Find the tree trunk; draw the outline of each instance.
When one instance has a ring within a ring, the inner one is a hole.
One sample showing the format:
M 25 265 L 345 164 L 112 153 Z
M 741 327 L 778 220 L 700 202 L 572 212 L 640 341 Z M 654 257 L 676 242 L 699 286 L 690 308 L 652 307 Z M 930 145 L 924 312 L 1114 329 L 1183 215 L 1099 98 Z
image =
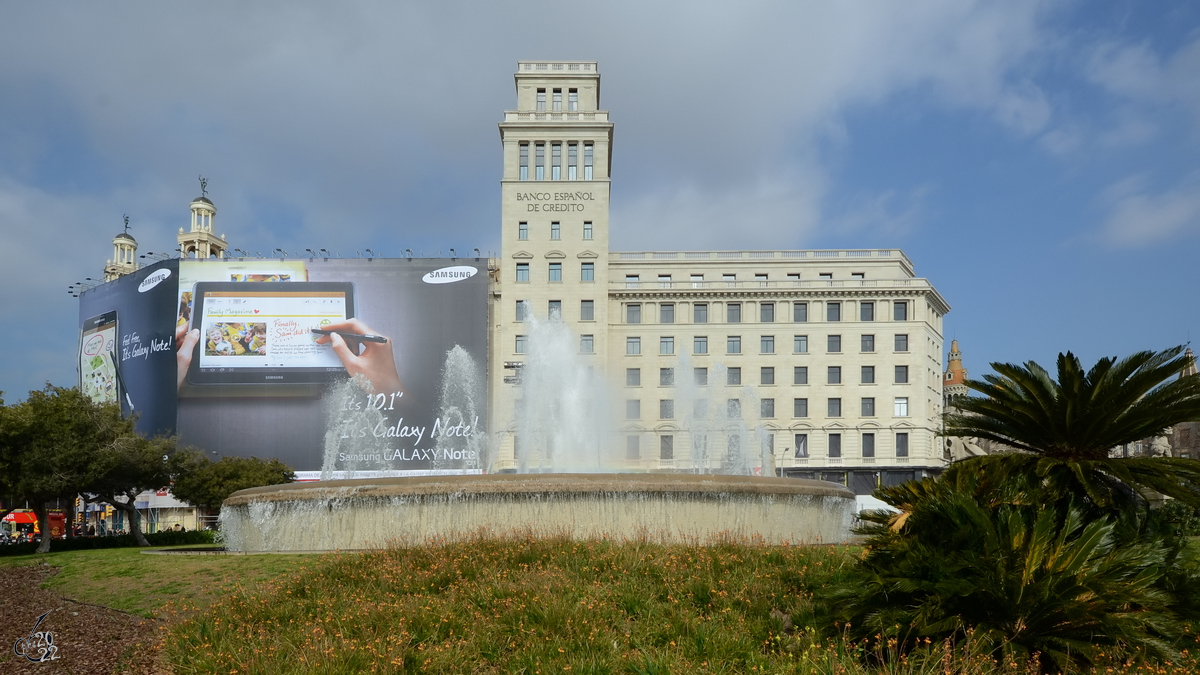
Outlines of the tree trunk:
M 77 497 L 72 497 L 69 501 L 65 509 L 65 519 L 64 523 L 65 527 L 65 537 L 70 540 L 74 540 L 74 530 L 75 526 Z
M 40 500 L 33 500 L 32 505 L 32 509 L 36 516 L 40 530 L 40 542 L 35 552 L 41 554 L 50 552 L 51 541 L 48 502 Z
M 140 522 L 140 515 L 135 505 L 136 494 L 129 497 L 128 502 L 121 502 L 111 497 L 105 500 L 115 508 L 120 510 L 125 513 L 129 524 L 130 533 L 133 535 L 138 546 L 149 547 L 150 544 L 141 529 Z

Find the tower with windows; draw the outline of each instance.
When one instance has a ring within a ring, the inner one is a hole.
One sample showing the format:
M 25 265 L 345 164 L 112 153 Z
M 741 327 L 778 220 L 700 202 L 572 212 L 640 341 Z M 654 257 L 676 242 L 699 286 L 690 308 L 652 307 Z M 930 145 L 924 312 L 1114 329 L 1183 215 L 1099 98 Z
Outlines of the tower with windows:
M 190 230 L 186 232 L 181 227 L 177 236 L 180 255 L 185 258 L 224 258 L 229 245 L 224 237 L 215 235 L 213 229 L 217 208 L 206 196 L 206 181 L 202 180 L 202 195 L 191 202 L 191 221 Z
M 968 395 L 968 387 L 964 384 L 967 377 L 967 371 L 963 366 L 961 353 L 959 349 L 957 340 L 952 340 L 947 360 L 947 365 L 943 377 L 943 394 L 946 407 L 952 406 L 954 398 Z
M 104 281 L 108 282 L 136 271 L 139 267 L 137 260 L 137 242 L 129 233 L 129 219 L 126 215 L 124 231 L 116 235 L 113 240 L 114 250 L 112 259 L 107 261 L 104 271 Z
M 515 399 L 505 391 L 519 375 L 521 359 L 528 342 L 528 319 L 568 322 L 579 337 L 582 358 L 595 360 L 596 373 L 604 370 L 607 336 L 610 164 L 613 127 L 606 111 L 600 109 L 600 79 L 596 61 L 520 61 L 515 75 L 516 109 L 506 111 L 499 127 L 504 157 L 502 187 L 502 245 L 493 285 L 491 363 L 512 365 L 502 377 L 493 377 L 489 408 L 493 420 L 513 420 Z M 514 457 L 512 434 L 498 428 L 500 464 Z

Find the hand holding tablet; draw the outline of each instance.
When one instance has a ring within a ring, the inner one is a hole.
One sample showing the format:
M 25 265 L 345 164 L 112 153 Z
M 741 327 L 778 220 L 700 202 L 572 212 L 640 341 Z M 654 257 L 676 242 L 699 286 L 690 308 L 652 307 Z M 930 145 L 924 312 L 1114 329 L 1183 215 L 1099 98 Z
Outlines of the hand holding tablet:
M 320 331 L 321 337 L 317 338 L 317 344 L 331 344 L 334 352 L 342 361 L 348 374 L 352 376 L 361 375 L 370 382 L 372 389 L 369 393 L 386 393 L 403 392 L 403 386 L 398 376 L 391 344 L 386 337 L 375 335 L 371 329 L 358 319 L 349 319 L 343 322 L 324 325 Z M 361 352 L 357 345 L 361 344 Z

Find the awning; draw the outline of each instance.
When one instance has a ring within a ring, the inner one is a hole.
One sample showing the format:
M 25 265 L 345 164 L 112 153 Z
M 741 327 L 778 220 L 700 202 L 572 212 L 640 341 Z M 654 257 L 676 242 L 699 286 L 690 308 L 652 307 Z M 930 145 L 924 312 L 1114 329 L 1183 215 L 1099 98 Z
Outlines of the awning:
M 34 512 L 30 511 L 14 511 L 4 516 L 3 521 L 8 522 L 22 524 L 36 523 L 36 516 Z

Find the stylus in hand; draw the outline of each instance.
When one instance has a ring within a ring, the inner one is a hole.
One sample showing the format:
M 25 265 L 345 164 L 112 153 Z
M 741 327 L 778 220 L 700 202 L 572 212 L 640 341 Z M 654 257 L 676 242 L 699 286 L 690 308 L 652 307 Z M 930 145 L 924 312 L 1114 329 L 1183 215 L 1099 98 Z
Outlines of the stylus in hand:
M 387 338 L 379 335 L 363 334 L 359 334 L 341 331 L 334 331 L 314 328 L 310 331 L 315 334 L 324 335 L 328 335 L 336 333 L 346 339 L 384 344 L 388 342 Z

